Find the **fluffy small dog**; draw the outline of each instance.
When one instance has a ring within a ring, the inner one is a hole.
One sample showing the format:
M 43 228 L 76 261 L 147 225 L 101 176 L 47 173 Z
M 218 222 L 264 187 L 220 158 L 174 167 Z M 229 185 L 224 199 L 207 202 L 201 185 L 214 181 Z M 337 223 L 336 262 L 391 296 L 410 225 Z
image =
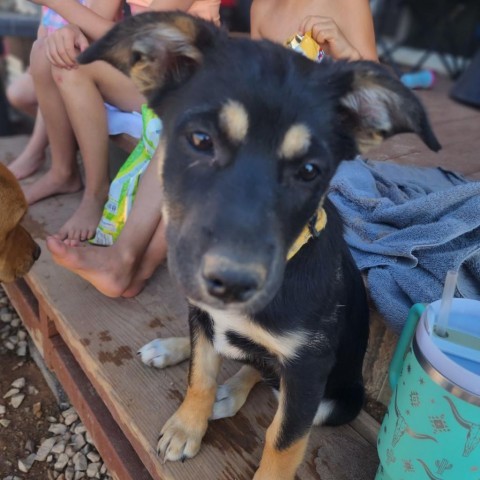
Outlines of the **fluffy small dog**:
M 262 379 L 279 391 L 278 410 L 267 432 L 262 458 L 254 479 L 293 479 L 306 449 L 310 430 L 313 424 L 339 425 L 355 418 L 363 403 L 362 363 L 368 339 L 368 309 L 363 282 L 343 238 L 341 218 L 326 197 L 329 183 L 340 161 L 350 159 L 397 132 L 415 131 L 432 150 L 439 148 L 420 103 L 412 93 L 377 64 L 366 62 L 315 63 L 272 42 L 233 38 L 209 23 L 181 13 L 147 13 L 127 19 L 79 56 L 81 64 L 104 59 L 131 77 L 163 122 L 163 135 L 156 154 L 165 201 L 164 216 L 167 227 L 169 269 L 190 302 L 190 339 L 168 339 L 154 343 L 153 354 L 162 356 L 156 363 L 165 366 L 181 361 L 191 354 L 187 393 L 182 404 L 162 429 L 158 450 L 167 461 L 183 460 L 198 453 L 209 419 L 235 415 L 255 383 Z M 218 391 L 216 379 L 222 355 L 244 362 L 245 366 Z M 147 346 L 143 356 L 152 356 L 152 348 Z
M 0 163 L 0 282 L 11 282 L 27 273 L 40 254 L 40 248 L 34 241 L 29 233 L 19 224 L 27 211 L 28 206 L 23 193 L 15 177 L 4 165 Z

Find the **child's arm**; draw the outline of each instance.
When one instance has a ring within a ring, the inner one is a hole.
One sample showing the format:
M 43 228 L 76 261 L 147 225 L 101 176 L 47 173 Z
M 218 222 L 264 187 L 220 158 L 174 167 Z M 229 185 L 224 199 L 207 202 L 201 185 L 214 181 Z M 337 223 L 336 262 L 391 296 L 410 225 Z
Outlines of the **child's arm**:
M 115 21 L 121 18 L 121 10 L 126 0 L 85 0 L 83 3 L 87 8 L 106 20 Z
M 265 4 L 260 0 L 256 1 L 253 1 L 250 12 L 250 34 L 251 38 L 257 40 L 262 38 L 260 31 L 259 25 L 261 24 L 263 17 L 263 11 L 262 6 Z
M 47 36 L 47 32 L 45 26 L 42 24 L 40 24 L 37 31 L 37 39 L 41 39 L 46 37 Z
M 196 0 L 152 0 L 149 7 L 149 10 L 157 11 L 161 11 L 178 10 L 187 11 L 193 4 Z
M 307 16 L 299 27 L 300 33 L 312 32 L 312 36 L 331 57 L 338 59 L 361 60 L 359 59 L 378 61 L 376 49 L 373 21 L 368 0 L 339 0 L 337 4 L 338 13 L 335 18 L 319 16 Z

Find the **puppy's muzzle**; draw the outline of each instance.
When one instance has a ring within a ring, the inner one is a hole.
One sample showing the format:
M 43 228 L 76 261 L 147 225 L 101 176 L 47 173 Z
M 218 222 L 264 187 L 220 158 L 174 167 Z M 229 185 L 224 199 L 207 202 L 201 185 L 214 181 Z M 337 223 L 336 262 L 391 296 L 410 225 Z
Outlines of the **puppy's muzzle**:
M 262 289 L 265 283 L 267 275 L 267 269 L 260 263 L 249 263 L 243 262 L 215 253 L 208 253 L 203 258 L 201 273 L 202 278 L 205 288 L 209 295 L 225 303 L 242 303 L 246 302 Z

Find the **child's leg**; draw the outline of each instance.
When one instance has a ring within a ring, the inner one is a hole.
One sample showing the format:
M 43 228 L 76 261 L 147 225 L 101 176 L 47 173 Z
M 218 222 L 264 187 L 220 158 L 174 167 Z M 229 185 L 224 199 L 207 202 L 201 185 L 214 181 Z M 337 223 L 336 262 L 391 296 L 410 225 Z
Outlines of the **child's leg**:
M 33 174 L 44 164 L 46 157 L 46 149 L 48 145 L 48 138 L 43 118 L 39 109 L 38 111 L 33 131 L 26 146 L 17 158 L 8 165 L 8 167 L 16 177 L 19 180 L 27 177 Z
M 35 183 L 22 186 L 29 205 L 49 196 L 62 193 L 69 193 L 77 191 L 83 186 L 76 162 L 76 143 L 63 102 L 51 74 L 51 65 L 46 56 L 44 42 L 37 39 L 32 48 L 30 69 L 34 82 L 40 109 L 42 113 L 51 149 L 52 162 L 50 170 Z
M 143 289 L 147 281 L 154 273 L 158 266 L 164 262 L 167 255 L 167 245 L 165 235 L 165 224 L 162 219 L 161 219 L 145 251 L 141 256 L 137 268 L 132 271 L 130 283 L 126 289 L 122 292 L 121 296 L 128 298 L 138 295 Z
M 152 159 L 141 180 L 134 204 L 124 228 L 116 242 L 112 247 L 105 247 L 88 246 L 84 248 L 76 246 L 69 246 L 53 237 L 47 238 L 47 245 L 57 263 L 78 274 L 91 283 L 100 291 L 108 296 L 117 297 L 122 295 L 129 296 L 134 296 L 142 289 L 145 282 L 160 263 L 164 261 L 166 256 L 166 246 L 163 223 L 161 219 L 162 193 L 158 178 L 156 161 Z
M 6 90 L 6 95 L 10 104 L 18 110 L 31 116 L 32 118 L 36 116 L 38 103 L 34 87 L 33 80 L 29 72 L 25 72 L 17 77 L 14 82 L 10 84 Z
M 38 104 L 32 77 L 28 71 L 18 77 L 8 88 L 6 93 L 9 103 L 17 109 L 30 115 L 36 117 L 34 128 L 31 136 L 25 148 L 19 156 L 12 162 L 8 166 L 17 179 L 22 179 L 28 177 L 44 164 L 45 156 L 45 150 L 48 144 L 48 140 L 43 120 L 37 108 Z
M 141 106 L 145 101 L 144 97 L 138 92 L 133 83 L 129 78 L 105 62 L 96 62 L 89 65 L 80 66 L 70 70 L 54 68 L 53 75 L 61 94 L 80 149 L 85 169 L 85 191 L 80 205 L 74 214 L 60 230 L 58 235 L 60 239 L 64 238 L 84 240 L 93 237 L 101 217 L 104 205 L 108 195 L 109 182 L 108 169 L 108 150 L 109 142 L 107 118 L 104 105 L 104 97 L 119 108 L 131 111 L 140 111 Z

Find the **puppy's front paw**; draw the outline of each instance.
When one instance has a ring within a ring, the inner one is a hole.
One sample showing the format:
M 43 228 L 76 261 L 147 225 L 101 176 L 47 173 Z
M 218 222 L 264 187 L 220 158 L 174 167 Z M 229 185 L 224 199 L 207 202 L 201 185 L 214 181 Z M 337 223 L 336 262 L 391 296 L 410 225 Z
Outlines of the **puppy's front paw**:
M 177 364 L 189 358 L 190 354 L 190 341 L 188 337 L 173 337 L 175 338 L 156 339 L 143 346 L 138 352 L 141 358 L 142 362 L 149 366 L 159 368 L 163 368 Z
M 162 429 L 160 438 L 157 445 L 157 453 L 162 456 L 164 461 L 176 461 L 181 460 L 182 462 L 187 458 L 192 458 L 197 454 L 200 448 L 202 439 L 206 431 L 208 424 L 203 425 L 195 424 L 195 422 L 190 422 L 186 423 L 177 412 L 168 420 Z
M 240 389 L 233 386 L 228 384 L 219 385 L 217 389 L 216 398 L 213 408 L 213 412 L 210 420 L 215 420 L 234 416 L 238 412 L 245 402 L 249 391 L 244 392 Z

